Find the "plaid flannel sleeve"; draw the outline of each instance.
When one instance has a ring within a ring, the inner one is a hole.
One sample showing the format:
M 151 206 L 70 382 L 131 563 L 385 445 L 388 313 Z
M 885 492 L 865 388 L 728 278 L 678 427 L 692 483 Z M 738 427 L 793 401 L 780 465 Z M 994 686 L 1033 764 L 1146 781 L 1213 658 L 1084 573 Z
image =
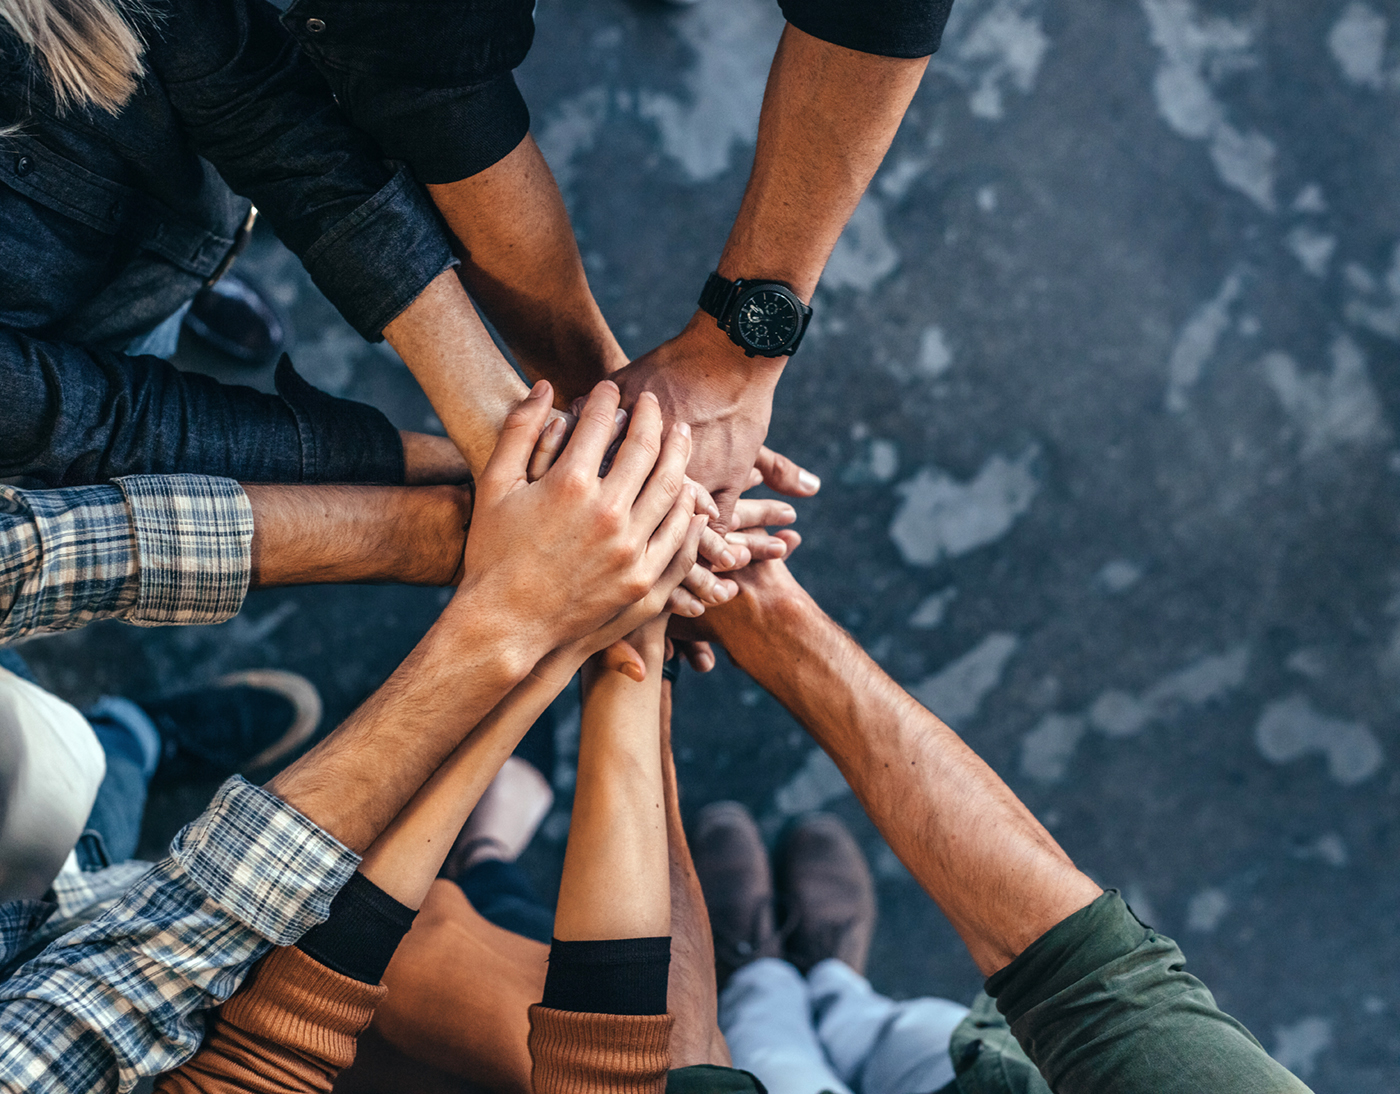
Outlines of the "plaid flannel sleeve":
M 276 797 L 235 776 L 223 785 L 206 811 L 173 840 L 170 857 L 144 874 L 114 907 L 95 920 L 62 936 L 0 986 L 0 1090 L 8 1094 L 73 1094 L 80 1091 L 130 1091 L 141 1078 L 174 1069 L 198 1049 L 204 1030 L 203 1012 L 222 1003 L 236 990 L 252 965 L 274 945 L 288 946 L 328 916 L 331 900 L 358 867 L 359 857 Z
M 252 510 L 244 491 L 233 480 L 194 475 L 142 476 L 119 478 L 115 484 L 36 491 L 0 486 L 0 644 L 40 632 L 79 628 L 98 619 L 116 618 L 143 625 L 218 623 L 237 613 L 247 592 L 251 572 Z

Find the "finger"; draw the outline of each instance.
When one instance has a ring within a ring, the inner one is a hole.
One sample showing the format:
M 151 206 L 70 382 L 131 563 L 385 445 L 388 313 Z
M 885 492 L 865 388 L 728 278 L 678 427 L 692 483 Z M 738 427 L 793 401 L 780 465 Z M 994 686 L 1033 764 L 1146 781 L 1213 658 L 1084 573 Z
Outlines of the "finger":
M 731 570 L 739 564 L 735 554 L 728 544 L 725 537 L 707 526 L 700 543 L 700 555 L 717 570 Z
M 691 450 L 691 431 L 687 423 L 676 423 L 669 429 L 661 447 L 660 455 L 632 508 L 633 519 L 644 528 L 655 528 L 681 498 L 688 498 L 689 512 L 695 512 L 698 506 L 699 486 L 685 481 L 684 472 Z
M 658 400 L 652 392 L 643 392 L 633 405 L 626 434 L 607 473 L 607 490 L 627 498 L 629 503 L 637 496 L 659 459 L 662 447 L 662 415 Z
M 761 484 L 763 481 L 762 473 L 755 467 L 750 470 L 748 479 L 745 488 L 746 491 Z
M 689 511 L 690 500 L 686 491 L 681 495 L 672 511 L 653 536 L 649 544 L 645 565 L 656 568 L 652 588 L 653 594 L 662 590 L 663 601 L 668 598 L 671 590 L 678 587 L 696 563 L 699 537 L 707 518 Z M 659 613 L 662 604 L 657 604 L 653 611 Z
M 762 445 L 754 465 L 762 474 L 762 481 L 771 488 L 788 496 L 808 497 L 817 493 L 821 485 L 820 479 L 784 456 Z
M 778 499 L 755 499 L 741 498 L 735 504 L 733 515 L 734 527 L 739 530 L 792 524 L 796 519 L 798 514 L 791 504 Z
M 708 672 L 714 668 L 716 661 L 711 644 L 705 641 L 697 641 L 691 643 L 687 643 L 683 649 L 684 656 L 694 671 L 701 673 Z
M 687 481 L 696 485 L 698 493 L 697 512 L 704 512 L 713 519 L 719 519 L 719 510 L 710 493 L 705 487 L 687 476 Z
M 535 384 L 526 398 L 508 413 L 500 436 L 478 484 L 478 493 L 482 492 L 482 487 L 503 489 L 525 478 L 529 462 L 550 413 L 552 401 L 552 389 L 548 381 L 542 380 Z
M 542 432 L 530 459 L 527 471 L 527 477 L 531 482 L 538 481 L 553 464 L 564 445 L 567 428 L 567 421 L 561 417 L 553 418 Z
M 645 662 L 633 647 L 624 639 L 619 639 L 607 647 L 600 655 L 603 668 L 607 670 L 616 671 L 638 683 L 644 682 L 647 674 Z
M 677 587 L 670 592 L 667 602 L 666 611 L 687 618 L 697 618 L 705 612 L 705 605 L 692 593 L 682 585 Z
M 802 538 L 801 534 L 794 530 L 788 529 L 783 529 L 774 534 L 776 537 L 782 539 L 787 546 L 787 552 L 784 557 L 790 557 L 792 553 L 802 543 Z
M 735 547 L 743 546 L 747 551 L 751 561 L 766 561 L 786 557 L 787 545 L 783 539 L 760 530 L 731 533 L 725 538 Z
M 718 577 L 704 566 L 697 563 L 686 575 L 681 586 L 688 590 L 708 606 L 715 606 L 725 603 L 738 593 L 738 587 L 736 583 Z
M 614 434 L 620 397 L 618 387 L 610 381 L 602 381 L 593 388 L 580 413 L 573 435 L 555 464 L 555 468 L 562 473 L 577 474 L 596 477 L 604 455 Z

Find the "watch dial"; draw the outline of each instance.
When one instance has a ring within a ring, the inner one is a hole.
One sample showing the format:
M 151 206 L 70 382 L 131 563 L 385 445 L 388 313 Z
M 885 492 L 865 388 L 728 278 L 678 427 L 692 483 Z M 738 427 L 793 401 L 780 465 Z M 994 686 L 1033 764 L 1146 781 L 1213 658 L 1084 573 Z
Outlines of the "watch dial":
M 763 289 L 746 296 L 738 307 L 735 324 L 740 337 L 754 350 L 769 351 L 782 347 L 798 332 L 799 314 L 791 299 L 779 292 Z

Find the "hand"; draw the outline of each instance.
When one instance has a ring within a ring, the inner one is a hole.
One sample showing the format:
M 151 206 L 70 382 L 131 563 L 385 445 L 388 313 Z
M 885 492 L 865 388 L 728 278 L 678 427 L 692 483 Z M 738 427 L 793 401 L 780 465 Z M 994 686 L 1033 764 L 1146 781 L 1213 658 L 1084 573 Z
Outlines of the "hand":
M 606 478 L 599 478 L 599 469 L 615 427 L 619 390 L 607 380 L 596 386 L 563 453 L 537 482 L 529 483 L 526 468 L 550 413 L 551 386 L 542 380 L 509 416 L 495 450 L 478 481 L 473 521 L 466 540 L 461 588 L 475 604 L 500 605 L 509 618 L 509 639 L 532 665 L 549 652 L 592 634 L 626 609 L 648 597 L 705 518 L 695 518 L 695 492 L 682 486 L 690 446 L 688 425 L 676 422 L 663 438 L 660 407 L 651 397 L 637 399 L 628 433 Z
M 689 421 L 693 431 L 692 458 L 687 473 L 710 491 L 720 513 L 711 528 L 720 535 L 733 529 L 732 510 L 739 495 L 750 485 L 750 473 L 758 463 L 760 449 L 767 433 L 773 394 L 782 365 L 770 359 L 746 358 L 703 312 L 677 336 L 610 375 L 623 392 L 623 404 L 630 406 L 643 390 L 655 393 L 668 419 Z M 787 491 L 802 497 L 814 494 L 820 485 L 816 477 L 797 469 L 798 475 L 783 478 Z

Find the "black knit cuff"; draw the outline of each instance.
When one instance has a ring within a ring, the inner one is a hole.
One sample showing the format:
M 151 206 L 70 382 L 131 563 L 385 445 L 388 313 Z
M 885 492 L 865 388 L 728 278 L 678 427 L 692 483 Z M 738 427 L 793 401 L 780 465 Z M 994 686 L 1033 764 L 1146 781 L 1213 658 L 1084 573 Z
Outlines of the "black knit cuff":
M 381 411 L 367 404 L 331 396 L 308 383 L 296 371 L 289 357 L 284 354 L 276 369 L 274 379 L 278 393 L 295 418 L 302 452 L 302 483 L 376 483 L 402 486 L 406 475 L 401 435 Z
M 785 18 L 797 28 L 823 41 L 868 54 L 902 58 L 928 57 L 938 49 L 954 0 L 864 0 L 859 5 L 846 0 L 778 0 Z
M 400 942 L 412 924 L 417 912 L 399 903 L 367 879 L 362 873 L 356 872 L 332 901 L 329 916 L 325 922 L 309 930 L 296 945 L 310 957 L 338 973 L 367 984 L 379 984 Z
M 547 1008 L 572 1012 L 620 1015 L 656 1015 L 666 1013 L 671 937 L 665 936 L 614 940 L 562 941 L 556 938 L 552 941 L 542 1003 Z

